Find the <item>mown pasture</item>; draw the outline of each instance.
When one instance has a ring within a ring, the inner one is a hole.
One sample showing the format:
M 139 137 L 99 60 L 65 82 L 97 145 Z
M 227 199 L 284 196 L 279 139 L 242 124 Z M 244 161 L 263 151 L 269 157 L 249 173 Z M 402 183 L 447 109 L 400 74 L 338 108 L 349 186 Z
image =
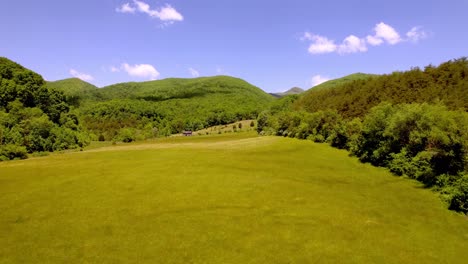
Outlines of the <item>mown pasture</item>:
M 26 160 L 0 163 L 0 263 L 465 263 L 468 258 L 468 222 L 465 216 L 449 211 L 436 195 L 414 181 L 393 176 L 385 170 L 360 163 L 357 159 L 348 157 L 347 152 L 335 149 L 323 144 L 278 137 L 258 137 L 250 132 L 176 138 L 96 148 L 79 152 L 57 154 Z

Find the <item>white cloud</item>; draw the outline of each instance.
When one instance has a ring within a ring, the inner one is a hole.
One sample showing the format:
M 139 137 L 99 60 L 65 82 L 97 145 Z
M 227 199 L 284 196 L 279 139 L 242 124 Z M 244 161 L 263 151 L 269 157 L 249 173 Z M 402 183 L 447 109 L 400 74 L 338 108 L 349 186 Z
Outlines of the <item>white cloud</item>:
M 366 40 L 362 39 L 360 39 L 353 35 L 349 35 L 338 48 L 338 52 L 343 54 L 344 53 L 349 53 L 366 52 L 367 50 Z
M 406 38 L 402 38 L 398 32 L 391 26 L 382 22 L 375 25 L 373 29 L 375 35 L 369 35 L 365 37 L 361 38 L 354 35 L 350 35 L 344 39 L 341 43 L 336 44 L 334 40 L 328 39 L 327 37 L 314 34 L 310 32 L 305 32 L 303 36 L 299 39 L 303 41 L 307 41 L 311 42 L 307 51 L 312 54 L 337 53 L 342 54 L 364 52 L 368 51 L 368 45 L 373 46 L 378 46 L 384 43 L 391 45 L 395 45 L 399 43 L 407 41 L 418 42 L 418 41 L 428 37 L 428 34 L 419 27 L 413 27 L 410 31 L 406 33 Z
M 122 7 L 117 7 L 116 10 L 117 12 L 122 13 L 135 13 L 136 9 L 137 8 L 131 7 L 129 3 L 126 3 L 121 6 Z
M 375 33 L 375 38 L 381 39 L 392 45 L 394 45 L 402 41 L 402 40 L 398 32 L 392 27 L 382 22 L 378 24 L 377 24 L 374 29 Z
M 303 39 L 312 41 L 308 49 L 309 53 L 314 54 L 319 54 L 335 52 L 337 50 L 337 46 L 334 42 L 334 41 L 322 36 L 312 34 L 308 32 L 307 31 L 304 35 Z
M 316 75 L 311 78 L 311 82 L 310 83 L 312 87 L 316 86 L 330 80 L 331 79 L 320 75 Z
M 382 44 L 383 42 L 384 41 L 380 38 L 374 36 L 370 36 L 370 35 L 366 37 L 367 43 L 373 46 L 378 46 Z
M 175 9 L 169 5 L 164 6 L 166 7 L 161 8 L 161 9 L 158 14 L 158 18 L 162 20 L 163 21 L 183 21 L 183 16 Z
M 156 80 L 159 76 L 160 74 L 152 65 L 148 64 L 142 64 L 130 65 L 126 63 L 123 63 L 121 67 L 121 68 L 131 76 L 136 77 L 143 78 L 147 78 L 151 80 Z
M 409 41 L 416 42 L 417 42 L 420 40 L 424 39 L 428 37 L 428 34 L 424 31 L 423 31 L 421 27 L 413 27 L 410 31 L 406 33 L 406 35 Z
M 150 5 L 143 1 L 133 0 L 133 3 L 124 3 L 121 7 L 116 9 L 117 12 L 126 13 L 134 13 L 137 11 L 148 15 L 153 18 L 156 18 L 167 23 L 164 25 L 171 24 L 175 21 L 183 21 L 183 15 L 176 10 L 176 9 L 171 6 L 167 4 L 161 8 L 151 9 Z
M 199 77 L 200 75 L 198 71 L 190 67 L 189 69 L 188 69 L 192 77 Z
M 111 66 L 110 69 L 111 72 L 120 72 L 120 69 L 114 66 Z
M 94 80 L 94 77 L 88 74 L 83 73 L 79 72 L 78 71 L 74 69 L 70 69 L 69 72 L 69 74 L 76 78 L 78 78 L 84 81 L 88 81 L 87 82 Z

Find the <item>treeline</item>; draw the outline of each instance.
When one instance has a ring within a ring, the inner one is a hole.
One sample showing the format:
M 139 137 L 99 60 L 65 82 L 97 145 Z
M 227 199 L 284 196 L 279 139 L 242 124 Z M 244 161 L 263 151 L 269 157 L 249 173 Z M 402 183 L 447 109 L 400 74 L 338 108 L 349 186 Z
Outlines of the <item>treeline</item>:
M 72 148 L 82 147 L 89 143 L 86 133 L 82 132 L 77 115 L 71 112 L 62 92 L 47 88 L 41 76 L 5 58 L 0 58 L 0 160 L 7 160 L 19 158 L 26 158 L 28 153 L 61 150 Z
M 448 110 L 461 110 L 468 111 L 468 62 L 467 57 L 455 60 L 446 62 L 437 67 L 432 66 L 428 66 L 423 70 L 415 68 L 405 72 L 395 72 L 388 75 L 374 76 L 369 78 L 347 82 L 332 88 L 316 90 L 313 88 L 306 92 L 294 105 L 295 110 L 303 110 L 309 112 L 314 112 L 329 109 L 334 109 L 345 118 L 361 117 L 368 113 L 371 108 L 383 102 L 389 102 L 393 104 L 410 103 L 421 103 L 428 102 L 435 103 L 440 102 L 447 106 Z
M 131 100 L 117 99 L 88 105 L 79 109 L 81 118 L 86 129 L 92 133 L 97 140 L 131 141 L 166 136 L 188 130 L 195 131 L 212 126 L 227 124 L 242 120 L 255 119 L 261 110 L 262 104 L 255 104 L 255 100 L 232 97 L 226 101 L 222 98 L 216 98 L 220 95 L 214 95 L 206 98 L 190 99 L 174 99 L 156 103 L 143 100 Z M 263 103 L 263 108 L 267 105 Z
M 362 118 L 346 119 L 335 110 L 318 111 L 313 113 L 302 111 L 263 111 L 258 118 L 258 132 L 261 134 L 283 136 L 311 140 L 315 142 L 326 142 L 334 147 L 347 150 L 363 162 L 368 162 L 376 166 L 386 167 L 396 175 L 404 175 L 422 182 L 428 187 L 434 188 L 441 192 L 450 205 L 450 209 L 468 213 L 468 113 L 461 111 L 449 111 L 444 105 L 414 104 L 406 104 L 394 105 L 387 103 L 383 103 L 371 109 L 369 113 Z

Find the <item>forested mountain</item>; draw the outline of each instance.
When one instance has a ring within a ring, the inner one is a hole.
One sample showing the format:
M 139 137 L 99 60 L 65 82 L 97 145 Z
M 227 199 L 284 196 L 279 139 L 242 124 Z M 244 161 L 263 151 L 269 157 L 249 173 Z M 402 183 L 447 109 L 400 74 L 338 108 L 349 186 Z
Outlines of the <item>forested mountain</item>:
M 112 85 L 98 89 L 94 86 L 78 79 L 69 79 L 48 83 L 48 87 L 64 92 L 68 103 L 76 107 L 84 126 L 96 138 L 108 140 L 125 140 L 129 141 L 157 136 L 165 136 L 185 130 L 195 130 L 214 125 L 225 124 L 244 119 L 254 119 L 274 98 L 258 88 L 240 79 L 226 76 L 216 76 L 190 79 L 174 78 L 144 82 L 131 82 Z
M 439 101 L 450 109 L 453 110 L 457 109 L 468 110 L 468 60 L 465 58 L 455 60 L 446 62 L 437 67 L 432 66 L 428 66 L 423 70 L 415 68 L 405 72 L 395 72 L 391 74 L 371 77 L 359 80 L 355 80 L 338 85 L 330 89 L 321 89 L 313 88 L 306 92 L 294 105 L 295 109 L 311 112 L 328 109 L 335 109 L 346 118 L 364 116 L 373 107 L 382 102 L 389 102 L 394 104 L 405 103 L 421 103 L 426 102 L 433 103 Z
M 226 76 L 216 76 L 191 79 L 172 78 L 154 81 L 121 83 L 98 89 L 96 93 L 81 105 L 79 111 L 86 127 L 101 138 L 109 140 L 122 138 L 124 133 L 127 140 L 129 134 L 133 134 L 134 139 L 168 135 L 186 130 L 196 130 L 215 125 L 226 124 L 244 119 L 254 119 L 274 98 L 258 88 L 240 79 Z
M 226 76 L 215 76 L 213 77 L 204 77 L 187 79 L 181 78 L 171 78 L 160 80 L 144 82 L 135 82 L 123 83 L 112 85 L 99 89 L 99 96 L 106 100 L 113 99 L 141 99 L 147 101 L 163 101 L 173 99 L 187 99 L 208 96 L 214 94 L 236 95 L 240 94 L 247 97 L 267 101 L 271 99 L 264 91 L 250 84 L 243 80 L 237 78 Z

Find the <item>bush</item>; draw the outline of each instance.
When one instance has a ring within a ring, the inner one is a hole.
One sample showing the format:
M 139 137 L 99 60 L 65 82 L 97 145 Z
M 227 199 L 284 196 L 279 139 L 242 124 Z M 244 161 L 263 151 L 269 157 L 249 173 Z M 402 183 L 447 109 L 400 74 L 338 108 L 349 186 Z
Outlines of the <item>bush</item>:
M 405 174 L 411 177 L 416 178 L 429 185 L 435 184 L 437 176 L 442 174 L 457 175 L 466 169 L 466 156 L 468 152 L 468 114 L 463 112 L 449 111 L 444 106 L 423 104 L 399 105 L 382 104 L 372 109 L 369 115 L 365 117 L 361 134 L 353 145 L 352 151 L 361 161 L 370 162 L 374 165 L 388 167 L 396 174 Z
M 268 127 L 269 126 L 268 121 L 271 116 L 269 112 L 267 111 L 262 111 L 257 118 L 257 132 L 260 133 L 264 130 L 264 128 Z
M 255 125 L 254 121 L 252 120 L 250 123 L 250 127 L 254 127 Z
M 125 143 L 129 143 L 135 141 L 136 139 L 135 131 L 132 129 L 128 128 L 124 128 L 120 130 L 118 136 L 118 140 L 119 140 Z
M 242 123 L 239 123 L 238 126 L 239 129 L 242 129 Z
M 450 202 L 449 209 L 467 214 L 468 214 L 468 175 L 465 175 L 462 177 L 454 184 L 455 188 L 454 193 Z
M 391 172 L 399 176 L 405 175 L 413 179 L 416 179 L 424 183 L 429 186 L 435 185 L 436 181 L 436 176 L 432 168 L 431 164 L 431 160 L 434 154 L 426 151 L 424 151 L 419 153 L 414 157 L 409 156 L 407 150 L 402 150 L 402 152 L 395 154 L 393 153 L 391 154 L 392 158 L 388 165 Z
M 0 147 L 0 161 L 12 160 L 17 159 L 26 159 L 27 157 L 27 152 L 26 147 L 9 144 L 1 146 Z

